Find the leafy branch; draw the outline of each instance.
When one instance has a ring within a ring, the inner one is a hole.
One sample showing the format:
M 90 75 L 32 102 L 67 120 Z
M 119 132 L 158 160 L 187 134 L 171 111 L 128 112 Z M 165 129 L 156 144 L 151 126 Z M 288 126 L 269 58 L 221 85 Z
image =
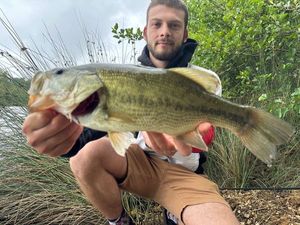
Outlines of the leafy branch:
M 127 28 L 119 28 L 119 24 L 117 23 L 115 23 L 115 24 L 112 28 L 113 37 L 117 39 L 118 39 L 118 44 L 122 44 L 127 41 L 128 44 L 131 44 L 133 52 L 133 56 L 134 60 L 135 61 L 137 53 L 136 48 L 136 42 L 142 40 L 143 38 L 143 34 L 140 28 L 137 28 L 135 31 L 133 27 Z

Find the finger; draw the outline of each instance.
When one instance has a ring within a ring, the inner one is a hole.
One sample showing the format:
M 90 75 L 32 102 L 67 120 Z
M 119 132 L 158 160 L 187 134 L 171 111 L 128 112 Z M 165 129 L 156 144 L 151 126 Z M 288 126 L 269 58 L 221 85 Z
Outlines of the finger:
M 35 147 L 39 145 L 39 143 L 41 143 L 47 140 L 53 136 L 54 136 L 67 127 L 71 124 L 75 124 L 74 122 L 70 122 L 67 118 L 60 114 L 59 114 L 53 118 L 50 123 L 43 127 L 39 129 L 32 131 L 30 135 L 28 135 L 27 140 L 29 144 L 33 147 Z
M 71 123 L 62 130 L 54 135 L 54 136 L 48 138 L 39 143 L 35 146 L 33 146 L 40 154 L 44 154 L 51 155 L 59 145 L 61 145 L 61 152 L 65 152 L 69 150 L 70 149 L 63 149 L 62 147 L 65 146 L 73 146 L 76 140 L 71 138 L 75 131 L 76 133 L 78 132 L 82 133 L 82 128 L 78 125 L 74 123 Z M 80 134 L 76 137 L 78 138 Z
M 39 129 L 48 125 L 51 121 L 57 114 L 58 113 L 52 110 L 44 110 L 46 111 L 42 111 L 29 114 L 25 119 L 23 125 L 22 132 L 25 134 L 31 133 L 33 131 Z
M 200 133 L 202 136 L 206 134 L 209 129 L 210 131 L 210 129 L 212 125 L 212 124 L 208 122 L 203 122 L 205 123 L 201 123 L 198 127 L 198 129 Z
M 165 134 L 159 133 L 152 133 L 154 134 L 149 134 L 153 136 L 153 139 L 156 144 L 160 149 L 168 152 L 172 152 L 176 151 L 176 149 L 174 145 L 173 138 L 174 137 Z
M 144 132 L 142 133 L 145 140 L 146 145 L 150 147 L 152 149 L 158 150 L 156 149 L 158 149 L 158 145 L 156 144 L 155 139 L 153 136 L 155 136 L 151 133 L 153 132 Z
M 165 134 L 163 134 L 167 141 L 170 147 L 165 150 L 165 154 L 168 156 L 172 156 L 177 152 L 177 148 L 175 144 L 175 140 L 177 140 L 172 136 Z
M 174 144 L 178 152 L 183 156 L 187 156 L 191 154 L 192 152 L 192 147 L 179 140 L 175 139 L 174 140 Z
M 153 132 L 144 132 L 144 136 L 146 144 L 152 149 L 161 155 L 170 156 L 174 155 L 176 152 L 176 150 L 172 140 L 172 137 L 165 134 Z
M 52 157 L 57 157 L 65 154 L 69 152 L 74 145 L 76 141 L 82 132 L 82 127 L 79 127 L 72 132 L 67 138 L 68 141 L 63 141 L 57 145 L 52 149 L 48 155 Z
M 156 143 L 153 138 L 153 137 L 152 135 L 150 139 L 149 134 L 149 132 L 142 132 L 145 142 L 146 146 L 147 146 L 152 150 L 156 152 L 161 155 L 165 155 L 164 154 L 161 150 L 160 148 Z
M 163 152 L 168 152 L 176 150 L 174 145 L 172 141 L 172 139 L 168 138 L 170 137 L 166 135 L 161 133 L 153 132 L 147 132 L 150 144 L 152 145 L 155 150 Z

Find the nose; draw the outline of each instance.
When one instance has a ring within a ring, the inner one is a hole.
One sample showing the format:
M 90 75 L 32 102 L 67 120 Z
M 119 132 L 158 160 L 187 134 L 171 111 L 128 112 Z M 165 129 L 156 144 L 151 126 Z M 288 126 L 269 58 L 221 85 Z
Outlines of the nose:
M 170 34 L 170 30 L 167 24 L 163 24 L 161 27 L 160 34 L 161 37 L 169 37 L 171 33 Z

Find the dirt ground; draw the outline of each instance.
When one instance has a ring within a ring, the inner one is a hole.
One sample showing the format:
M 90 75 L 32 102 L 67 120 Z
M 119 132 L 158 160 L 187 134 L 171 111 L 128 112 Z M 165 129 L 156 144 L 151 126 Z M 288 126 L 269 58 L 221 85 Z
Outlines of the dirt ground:
M 223 196 L 231 206 L 242 225 L 300 225 L 300 190 L 268 191 L 264 190 L 240 191 L 227 190 L 227 191 L 222 190 L 221 192 Z M 141 225 L 154 225 L 163 224 L 161 211 L 161 207 L 156 204 L 157 207 L 153 207 L 151 216 L 146 218 L 147 219 L 141 217 L 141 211 L 134 215 L 140 217 L 140 221 L 144 221 L 136 224 Z
M 226 200 L 228 201 L 242 225 L 300 225 L 300 190 L 286 191 L 273 191 L 258 190 L 254 191 L 221 191 Z

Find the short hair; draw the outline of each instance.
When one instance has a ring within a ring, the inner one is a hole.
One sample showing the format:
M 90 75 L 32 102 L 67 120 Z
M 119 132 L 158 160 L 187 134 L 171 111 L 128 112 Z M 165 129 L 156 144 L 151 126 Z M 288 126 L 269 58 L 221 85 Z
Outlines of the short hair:
M 148 7 L 147 12 L 146 21 L 148 24 L 148 18 L 150 9 L 155 6 L 160 5 L 164 5 L 168 7 L 173 8 L 184 11 L 185 16 L 184 17 L 184 24 L 185 28 L 187 27 L 189 16 L 187 7 L 183 0 L 151 0 L 151 2 Z

